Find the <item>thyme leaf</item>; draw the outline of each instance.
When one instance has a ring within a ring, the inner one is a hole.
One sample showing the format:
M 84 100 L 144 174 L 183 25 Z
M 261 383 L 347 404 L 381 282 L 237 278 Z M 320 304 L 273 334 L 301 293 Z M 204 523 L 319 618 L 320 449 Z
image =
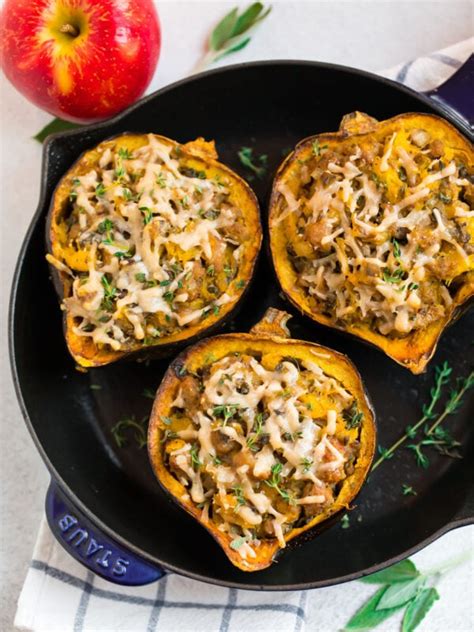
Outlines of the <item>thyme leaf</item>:
M 424 437 L 419 442 L 410 444 L 406 447 L 413 451 L 417 464 L 423 468 L 429 467 L 429 459 L 422 449 L 429 447 L 433 448 L 441 454 L 453 458 L 461 458 L 457 448 L 460 444 L 452 438 L 448 430 L 440 426 L 445 419 L 459 410 L 462 405 L 464 397 L 468 390 L 474 387 L 474 370 L 469 375 L 457 379 L 455 388 L 451 389 L 447 400 L 441 413 L 436 413 L 435 409 L 444 392 L 444 387 L 449 383 L 452 372 L 449 363 L 445 362 L 435 368 L 434 383 L 430 390 L 430 401 L 422 406 L 422 417 L 413 425 L 408 425 L 402 437 L 386 449 L 379 446 L 380 457 L 376 460 L 372 467 L 372 471 L 378 467 L 383 461 L 392 457 L 395 451 L 409 439 L 415 439 L 420 429 L 424 426 Z M 427 422 L 433 422 L 431 426 L 426 426 Z
M 268 158 L 266 154 L 262 154 L 258 157 L 254 156 L 252 148 L 248 147 L 243 147 L 239 150 L 238 155 L 239 159 L 242 164 L 243 165 L 252 171 L 260 178 L 264 176 L 267 166 L 267 162 Z
M 281 472 L 283 467 L 281 462 L 276 462 L 271 468 L 271 476 L 269 480 L 265 480 L 264 483 L 270 487 L 275 489 L 281 497 L 285 500 L 290 504 L 295 504 L 295 499 L 290 493 L 285 490 L 281 488 Z
M 198 469 L 201 467 L 202 463 L 199 457 L 199 448 L 197 444 L 195 444 L 191 447 L 190 451 L 191 461 L 194 469 Z
M 354 402 L 350 408 L 343 413 L 344 422 L 347 429 L 351 429 L 358 428 L 361 424 L 363 417 L 363 412 L 359 411 L 356 403 Z
M 138 449 L 142 449 L 147 443 L 147 430 L 148 416 L 144 416 L 141 420 L 136 420 L 133 414 L 131 417 L 120 420 L 111 428 L 111 432 L 118 447 L 121 448 L 126 446 L 128 442 L 128 436 L 132 437 L 136 443 Z
M 228 420 L 232 418 L 236 414 L 240 407 L 240 404 L 228 404 L 224 405 L 213 406 L 212 413 L 215 418 L 223 418 L 223 425 L 225 426 Z

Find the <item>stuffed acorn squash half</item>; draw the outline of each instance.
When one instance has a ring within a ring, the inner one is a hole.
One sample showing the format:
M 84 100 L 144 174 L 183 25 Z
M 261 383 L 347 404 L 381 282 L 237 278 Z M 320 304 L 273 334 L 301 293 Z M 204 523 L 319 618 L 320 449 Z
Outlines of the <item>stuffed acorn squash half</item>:
M 288 542 L 308 539 L 334 522 L 353 501 L 368 474 L 375 447 L 375 418 L 358 373 L 348 358 L 334 351 L 312 343 L 288 339 L 287 314 L 270 308 L 263 320 L 248 334 L 229 334 L 207 339 L 186 350 L 171 364 L 157 392 L 150 420 L 148 446 L 151 465 L 159 482 L 172 498 L 210 532 L 233 564 L 244 571 L 257 571 L 269 566 L 278 552 L 285 548 Z
M 169 355 L 178 343 L 189 342 L 225 320 L 236 307 L 251 279 L 261 242 L 261 229 L 256 196 L 242 179 L 218 161 L 213 143 L 200 139 L 183 145 L 162 136 L 130 134 L 106 140 L 82 156 L 60 181 L 53 198 L 47 226 L 48 259 L 64 313 L 64 329 L 68 347 L 78 366 L 89 367 L 105 365 L 126 356 Z
M 444 329 L 474 293 L 474 156 L 472 144 L 447 122 L 437 117 L 423 114 L 404 114 L 380 123 L 361 112 L 345 116 L 339 132 L 319 135 L 303 140 L 281 165 L 274 182 L 269 219 L 272 257 L 279 281 L 289 300 L 302 312 L 317 322 L 346 331 L 381 348 L 386 354 L 415 373 L 422 373 L 435 350 L 437 342 Z

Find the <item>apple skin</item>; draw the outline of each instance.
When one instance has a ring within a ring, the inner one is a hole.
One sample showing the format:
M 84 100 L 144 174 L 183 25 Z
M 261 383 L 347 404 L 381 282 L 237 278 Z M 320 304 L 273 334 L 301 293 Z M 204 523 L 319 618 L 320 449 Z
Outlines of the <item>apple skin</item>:
M 160 54 L 161 34 L 159 20 L 152 0 L 5 0 L 0 16 L 0 62 L 6 76 L 16 89 L 37 106 L 60 118 L 82 123 L 104 119 L 116 114 L 138 99 L 142 95 L 152 79 Z

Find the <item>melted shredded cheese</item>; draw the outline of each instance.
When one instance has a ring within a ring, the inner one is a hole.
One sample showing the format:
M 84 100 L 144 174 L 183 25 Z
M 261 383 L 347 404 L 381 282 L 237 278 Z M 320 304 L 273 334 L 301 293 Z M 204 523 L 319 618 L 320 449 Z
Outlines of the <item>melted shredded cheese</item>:
M 119 143 L 102 151 L 95 168 L 73 179 L 71 185 L 69 215 L 58 218 L 59 228 L 66 238 L 47 259 L 58 270 L 72 278 L 71 290 L 63 302 L 63 308 L 74 317 L 75 335 L 89 337 L 99 346 L 105 345 L 115 350 L 126 349 L 138 344 L 148 345 L 209 317 L 217 316 L 222 306 L 237 299 L 245 285 L 239 278 L 243 250 L 252 239 L 241 211 L 231 203 L 229 184 L 225 179 L 211 179 L 203 172 L 183 166 L 180 150 L 150 134 L 146 144 L 132 151 L 121 148 Z
M 355 427 L 346 427 L 346 419 L 357 411 L 357 404 L 353 397 L 339 381 L 324 372 L 316 362 L 287 358 L 273 359 L 270 366 L 264 357 L 230 353 L 208 367 L 201 377 L 185 375 L 183 385 L 178 387 L 167 415 L 163 448 L 170 470 L 188 489 L 191 500 L 203 508 L 203 520 L 216 522 L 217 527 L 234 539 L 236 549 L 245 560 L 266 539 L 276 539 L 281 547 L 285 546 L 285 535 L 296 525 L 308 521 L 331 505 L 337 495 L 340 482 L 347 476 L 346 467 L 357 459 L 360 416 Z M 195 393 L 191 401 L 189 392 Z
M 467 177 L 466 155 L 434 138 L 432 144 L 421 150 L 413 141 L 427 143 L 431 136 L 421 129 L 410 138 L 410 131 L 401 129 L 377 140 L 364 138 L 356 148 L 353 143 L 340 150 L 330 148 L 311 158 L 289 167 L 277 186 L 281 198 L 278 216 L 272 220 L 271 231 L 280 233 L 287 244 L 286 251 L 297 276 L 297 284 L 304 292 L 313 311 L 322 313 L 340 326 L 364 323 L 384 335 L 402 337 L 448 315 L 452 302 L 450 286 L 453 279 L 474 269 L 474 250 L 472 173 Z M 295 191 L 295 169 L 299 169 L 302 185 Z M 444 155 L 439 159 L 440 146 Z

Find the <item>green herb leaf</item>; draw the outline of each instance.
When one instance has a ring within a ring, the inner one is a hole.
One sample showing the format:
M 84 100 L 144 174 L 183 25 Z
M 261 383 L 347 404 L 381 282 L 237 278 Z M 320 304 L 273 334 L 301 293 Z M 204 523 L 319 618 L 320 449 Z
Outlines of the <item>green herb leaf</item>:
M 378 610 L 383 610 L 398 607 L 404 605 L 409 601 L 415 597 L 425 581 L 425 577 L 421 576 L 422 575 L 408 581 L 395 583 L 389 586 L 382 596 L 376 608 Z
M 209 39 L 209 47 L 215 51 L 219 51 L 230 37 L 232 36 L 234 28 L 236 25 L 238 13 L 238 9 L 234 8 L 227 14 L 222 19 L 217 25 L 212 32 Z
M 400 260 L 401 254 L 400 246 L 398 241 L 394 238 L 392 238 L 393 250 L 394 258 L 398 261 Z
M 241 506 L 246 504 L 246 501 L 243 494 L 243 489 L 241 485 L 237 485 L 233 487 L 233 491 L 236 498 L 237 504 L 237 508 Z
M 238 411 L 241 405 L 238 404 L 228 404 L 222 405 L 214 406 L 212 413 L 215 418 L 223 418 L 223 425 L 225 426 L 228 420 L 232 418 Z
M 233 36 L 240 35 L 256 24 L 257 19 L 262 20 L 270 12 L 271 8 L 268 8 L 266 12 L 262 15 L 260 15 L 264 7 L 260 2 L 256 2 L 249 6 L 238 18 L 235 24 L 233 31 Z
M 420 467 L 427 468 L 430 462 L 428 457 L 423 452 L 423 447 L 432 447 L 441 454 L 453 458 L 458 458 L 462 457 L 455 448 L 460 444 L 452 438 L 447 431 L 440 426 L 447 416 L 457 411 L 462 404 L 466 392 L 474 386 L 474 371 L 465 377 L 458 378 L 455 388 L 451 390 L 443 411 L 439 414 L 435 412 L 435 408 L 443 394 L 443 387 L 449 383 L 452 371 L 448 363 L 444 363 L 435 367 L 435 375 L 434 384 L 430 390 L 430 402 L 422 406 L 422 417 L 413 425 L 406 426 L 405 434 L 387 449 L 379 447 L 380 456 L 372 466 L 371 471 L 377 468 L 383 461 L 392 457 L 396 449 L 400 447 L 409 439 L 414 439 L 419 429 L 428 421 L 434 421 L 428 429 L 427 425 L 424 431 L 426 438 L 416 444 L 406 446 L 415 453 L 417 463 Z
M 199 458 L 199 448 L 196 444 L 191 447 L 190 453 L 192 465 L 193 465 L 194 469 L 198 469 L 201 467 L 202 463 L 200 459 Z
M 101 197 L 105 194 L 106 190 L 105 185 L 104 187 L 103 183 L 100 183 L 96 186 L 95 191 L 96 196 Z
M 81 125 L 73 122 L 63 120 L 59 118 L 55 118 L 39 131 L 33 138 L 39 142 L 39 143 L 43 143 L 47 136 L 51 134 L 65 131 L 81 127 Z
M 248 37 L 247 38 L 238 43 L 234 46 L 230 48 L 226 49 L 226 51 L 219 56 L 217 57 L 215 61 L 217 61 L 221 59 L 225 56 L 232 53 L 237 52 L 241 50 L 247 46 L 251 39 L 252 38 Z
M 403 495 L 407 496 L 408 495 L 412 495 L 416 496 L 418 494 L 417 493 L 413 488 L 413 487 L 406 484 L 403 484 L 402 487 L 402 491 Z
M 274 488 L 282 498 L 290 504 L 294 504 L 295 500 L 293 496 L 288 492 L 284 489 L 281 488 L 281 479 L 280 475 L 283 468 L 282 462 L 277 461 L 271 468 L 271 476 L 270 480 L 265 480 L 264 483 L 270 487 Z
M 312 464 L 313 466 L 313 461 L 312 459 L 308 457 L 305 457 L 301 460 L 300 465 L 301 465 L 303 469 L 303 473 L 306 473 L 310 471 Z
M 130 151 L 128 149 L 124 148 L 119 148 L 118 153 L 118 154 L 121 159 L 131 159 L 132 156 Z
M 265 10 L 263 3 L 257 2 L 247 7 L 240 15 L 237 7 L 233 9 L 223 17 L 213 30 L 208 40 L 208 51 L 197 66 L 196 71 L 202 70 L 209 65 L 217 61 L 227 55 L 243 49 L 250 41 L 250 34 L 255 28 L 271 11 L 271 6 Z
M 409 558 L 387 568 L 362 578 L 361 581 L 368 583 L 383 584 L 399 582 L 404 582 L 418 577 L 420 574 L 413 562 Z
M 419 592 L 415 599 L 410 602 L 405 612 L 402 624 L 402 632 L 412 632 L 419 624 L 433 605 L 436 600 L 439 599 L 439 594 L 435 588 L 425 588 Z
M 342 517 L 341 522 L 341 528 L 344 529 L 348 529 L 350 526 L 350 519 L 348 515 L 346 514 Z
M 359 427 L 362 421 L 363 417 L 363 412 L 359 411 L 356 403 L 354 402 L 351 407 L 347 410 L 343 412 L 343 416 L 346 428 L 349 429 L 353 429 Z
M 139 207 L 139 209 L 143 215 L 143 219 L 144 225 L 146 225 L 151 222 L 153 218 L 153 214 L 152 210 L 147 207 Z
M 119 421 L 111 428 L 111 432 L 119 448 L 126 446 L 127 442 L 127 436 L 131 431 L 132 436 L 135 441 L 138 448 L 140 449 L 147 445 L 147 428 L 148 416 L 143 417 L 140 421 L 137 421 L 133 415 L 129 418 L 126 418 Z
M 410 444 L 406 447 L 414 451 L 417 465 L 424 469 L 428 468 L 430 462 L 428 458 L 422 451 L 422 443 L 418 444 Z
M 161 173 L 156 176 L 156 182 L 160 187 L 161 188 L 165 188 L 166 186 L 166 179 L 163 173 Z
M 155 399 L 156 391 L 153 391 L 155 390 L 149 388 L 145 388 L 142 393 L 142 396 L 153 400 Z
M 246 167 L 252 171 L 259 177 L 261 177 L 265 174 L 267 162 L 267 155 L 265 154 L 260 155 L 258 158 L 253 156 L 253 149 L 249 147 L 243 147 L 238 151 L 238 156 L 242 164 Z
M 384 281 L 390 283 L 394 283 L 392 284 L 398 283 L 402 280 L 404 272 L 399 266 L 392 273 L 388 268 L 384 268 L 382 277 Z
M 366 630 L 378 625 L 398 611 L 403 606 L 398 606 L 390 609 L 378 610 L 377 607 L 380 601 L 387 589 L 387 587 L 383 586 L 361 607 L 345 626 L 345 630 Z

